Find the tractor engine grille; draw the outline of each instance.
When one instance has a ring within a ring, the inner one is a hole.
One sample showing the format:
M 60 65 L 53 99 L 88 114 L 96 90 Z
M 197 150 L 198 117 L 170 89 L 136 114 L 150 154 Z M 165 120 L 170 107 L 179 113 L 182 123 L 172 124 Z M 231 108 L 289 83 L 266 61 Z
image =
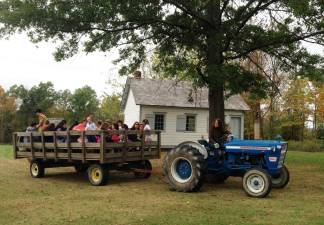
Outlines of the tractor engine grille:
M 287 150 L 287 144 L 283 144 L 282 146 L 281 153 L 278 164 L 279 168 L 280 167 L 283 165 L 285 158 Z

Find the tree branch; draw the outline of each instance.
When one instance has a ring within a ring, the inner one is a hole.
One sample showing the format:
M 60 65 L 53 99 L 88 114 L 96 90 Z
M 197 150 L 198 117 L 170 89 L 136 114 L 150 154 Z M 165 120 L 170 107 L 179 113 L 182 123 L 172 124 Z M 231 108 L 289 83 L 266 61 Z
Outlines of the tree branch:
M 197 73 L 201 78 L 204 83 L 207 84 L 209 83 L 207 78 L 202 72 L 200 67 L 198 65 L 196 68 Z
M 302 40 L 306 39 L 310 37 L 322 34 L 324 34 L 324 30 L 323 30 L 308 34 L 304 34 L 304 36 L 296 36 L 293 38 L 292 39 L 291 35 L 287 36 L 283 36 L 267 43 L 259 44 L 261 45 L 254 46 L 247 50 L 238 54 L 233 56 L 225 57 L 225 59 L 230 60 L 232 60 L 240 58 L 244 56 L 246 56 L 250 53 L 256 50 L 261 50 L 265 48 L 267 48 L 271 46 L 278 45 L 288 44 Z
M 263 68 L 249 56 L 246 57 L 249 59 L 260 71 L 261 69 L 261 71 L 269 80 L 272 84 L 272 85 L 277 91 L 281 96 L 280 90 L 278 86 L 276 84 L 272 79 L 270 75 L 263 69 L 265 68 Z
M 264 0 L 260 0 L 255 8 L 248 13 L 247 14 L 245 19 L 239 24 L 237 28 L 234 32 L 230 34 L 230 38 L 229 36 L 228 39 L 225 45 L 223 50 L 225 51 L 228 50 L 230 44 L 233 39 L 237 37 L 237 36 L 246 24 L 251 18 L 253 15 L 261 10 L 265 9 L 270 5 L 279 0 L 272 0 L 267 3 L 263 4 Z M 240 19 L 238 18 L 241 16 L 242 16 L 244 11 L 251 5 L 256 1 L 251 0 L 243 7 L 245 8 L 241 10 L 241 13 L 238 13 L 233 19 L 234 22 Z
M 220 12 L 221 16 L 225 10 L 227 6 L 230 1 L 231 0 L 225 0 L 221 8 Z
M 196 19 L 204 24 L 208 24 L 208 25 L 213 27 L 213 25 L 209 20 L 205 18 L 201 15 L 199 15 L 199 13 L 195 11 L 183 2 L 181 3 L 179 3 L 179 0 L 178 1 L 170 0 L 163 0 L 165 3 L 170 4 L 174 6 L 179 9 L 186 14 Z

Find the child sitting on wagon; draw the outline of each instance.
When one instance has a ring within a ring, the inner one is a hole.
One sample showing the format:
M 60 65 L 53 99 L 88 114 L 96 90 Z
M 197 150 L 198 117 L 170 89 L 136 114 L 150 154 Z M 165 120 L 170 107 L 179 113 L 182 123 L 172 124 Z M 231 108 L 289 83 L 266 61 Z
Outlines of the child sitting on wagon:
M 82 121 L 82 122 L 74 127 L 73 128 L 72 130 L 74 131 L 78 131 L 81 132 L 86 130 L 87 121 L 85 120 Z M 82 141 L 81 137 L 80 136 L 77 138 L 77 142 L 81 143 Z M 88 140 L 85 136 L 85 142 L 88 142 Z M 72 138 L 73 141 L 76 139 Z

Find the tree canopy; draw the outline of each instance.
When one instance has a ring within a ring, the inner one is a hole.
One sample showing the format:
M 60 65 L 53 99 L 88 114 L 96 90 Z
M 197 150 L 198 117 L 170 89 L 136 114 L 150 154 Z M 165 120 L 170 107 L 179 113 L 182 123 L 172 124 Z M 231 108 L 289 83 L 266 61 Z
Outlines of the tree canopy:
M 45 113 L 49 113 L 49 109 L 53 107 L 57 96 L 54 86 L 51 82 L 41 83 L 37 86 L 33 86 L 31 89 L 27 89 L 22 85 L 19 86 L 15 85 L 10 88 L 8 92 L 10 96 L 12 96 L 20 100 L 21 104 L 17 113 L 17 117 L 19 118 L 17 122 L 19 127 L 24 127 L 29 124 L 33 121 L 36 109 L 42 109 Z
M 24 131 L 29 124 L 38 120 L 35 114 L 36 109 L 40 109 L 45 113 L 48 118 L 61 118 L 67 120 L 69 124 L 85 119 L 90 114 L 95 115 L 96 119 L 117 121 L 117 120 L 122 118 L 120 111 L 120 95 L 116 94 L 109 95 L 105 95 L 101 102 L 97 97 L 95 90 L 88 86 L 85 86 L 77 89 L 72 93 L 68 90 L 55 90 L 53 83 L 49 82 L 43 83 L 43 82 L 33 86 L 29 89 L 23 86 L 14 85 L 6 92 L 0 85 L 0 142 L 6 142 L 11 140 L 11 133 L 14 131 Z
M 216 117 L 224 118 L 224 89 L 236 94 L 242 91 L 254 91 L 256 86 L 260 90 L 264 90 L 268 83 L 266 78 L 258 73 L 247 70 L 238 63 L 242 60 L 248 60 L 257 65 L 250 56 L 254 51 L 261 51 L 279 59 L 283 70 L 294 70 L 298 73 L 316 80 L 323 80 L 323 58 L 318 55 L 312 55 L 301 45 L 302 41 L 324 45 L 324 5 L 323 0 L 171 0 L 139 0 L 135 1 L 125 0 L 72 1 L 50 0 L 2 0 L 0 4 L 0 34 L 6 36 L 18 31 L 27 31 L 32 41 L 36 42 L 50 40 L 60 43 L 54 56 L 58 60 L 62 60 L 72 56 L 80 50 L 87 52 L 99 51 L 108 51 L 118 46 L 120 50 L 120 60 L 126 60 L 127 64 L 121 69 L 121 73 L 128 73 L 137 68 L 147 55 L 147 47 L 153 50 L 157 64 L 155 68 L 170 76 L 184 75 L 185 79 L 189 77 L 198 84 L 209 87 L 209 98 L 210 120 Z
M 15 98 L 8 96 L 4 89 L 0 86 L 0 143 L 4 141 L 5 140 L 10 140 L 11 138 L 11 134 L 14 130 L 14 121 L 15 117 L 16 105 Z
M 85 86 L 83 87 L 75 90 L 74 94 L 71 97 L 70 103 L 71 105 L 72 118 L 77 121 L 83 120 L 87 116 L 96 112 L 99 107 L 99 102 L 97 98 L 96 92 L 90 87 L 89 86 Z

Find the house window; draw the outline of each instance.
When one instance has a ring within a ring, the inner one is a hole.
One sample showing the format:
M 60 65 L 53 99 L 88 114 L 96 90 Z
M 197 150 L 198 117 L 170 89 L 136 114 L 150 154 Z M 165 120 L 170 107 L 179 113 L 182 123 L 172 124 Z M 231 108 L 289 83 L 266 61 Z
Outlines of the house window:
M 165 126 L 165 115 L 163 114 L 155 114 L 154 125 L 154 129 L 157 130 L 164 130 Z
M 196 123 L 196 116 L 194 115 L 187 115 L 186 118 L 186 131 L 195 131 Z
M 234 137 L 235 138 L 239 139 L 243 138 L 241 136 L 241 127 L 242 129 L 241 124 L 242 118 L 240 117 L 234 116 L 230 118 L 230 125 L 229 123 L 231 131 L 231 132 Z
M 180 132 L 183 131 L 195 132 L 196 130 L 196 115 L 188 114 L 184 114 L 186 115 L 178 115 L 177 117 L 177 121 L 176 126 L 177 124 L 176 130 Z

